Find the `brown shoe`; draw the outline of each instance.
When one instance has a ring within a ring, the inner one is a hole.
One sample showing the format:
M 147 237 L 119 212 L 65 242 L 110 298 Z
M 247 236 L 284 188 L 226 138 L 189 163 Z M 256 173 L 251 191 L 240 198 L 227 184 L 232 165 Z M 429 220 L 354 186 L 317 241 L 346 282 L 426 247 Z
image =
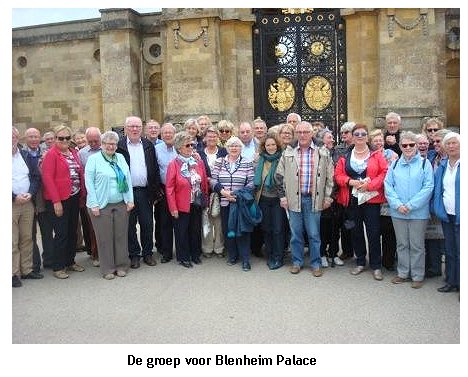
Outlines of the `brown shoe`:
M 65 279 L 69 277 L 69 276 L 66 272 L 65 270 L 57 270 L 59 271 L 54 271 L 53 273 L 54 277 L 58 278 L 59 279 Z
M 67 270 L 78 272 L 82 272 L 85 271 L 84 267 L 81 266 L 75 263 L 73 264 L 72 265 L 67 267 Z
M 390 281 L 394 284 L 399 284 L 403 283 L 408 282 L 411 280 L 407 278 L 402 278 L 398 276 L 396 276 Z
M 421 288 L 423 285 L 423 281 L 413 281 L 411 285 L 412 288 L 417 289 Z
M 150 266 L 154 266 L 156 265 L 156 261 L 153 256 L 154 255 L 148 255 L 143 258 L 144 263 L 145 263 Z
M 315 269 L 313 269 L 312 272 L 313 276 L 316 277 L 321 277 L 323 275 L 323 271 L 319 268 Z
M 293 265 L 289 268 L 289 272 L 292 274 L 297 274 L 299 273 L 301 268 L 299 267 L 301 266 Z

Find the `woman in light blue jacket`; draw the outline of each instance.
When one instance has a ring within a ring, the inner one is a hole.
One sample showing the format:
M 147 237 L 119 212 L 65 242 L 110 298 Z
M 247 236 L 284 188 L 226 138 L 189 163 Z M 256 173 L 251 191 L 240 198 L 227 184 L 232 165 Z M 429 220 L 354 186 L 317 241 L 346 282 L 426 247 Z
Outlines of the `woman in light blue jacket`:
M 397 267 L 398 275 L 392 279 L 392 283 L 397 284 L 412 281 L 412 288 L 422 288 L 425 270 L 425 256 L 424 239 L 427 222 L 430 216 L 429 211 L 434 182 L 431 164 L 419 155 L 416 135 L 410 131 L 401 133 L 400 139 L 401 157 L 392 163 L 387 172 L 384 184 L 387 201 L 390 207 L 390 214 L 395 231 L 397 244 L 398 263 Z
M 89 157 L 85 169 L 85 183 L 87 191 L 87 202 L 86 202 L 96 236 L 98 246 L 101 272 L 105 280 L 111 280 L 116 276 L 125 277 L 129 265 L 128 250 L 128 214 L 134 206 L 133 199 L 133 191 L 129 169 L 123 155 L 115 152 L 117 148 L 118 134 L 112 131 L 107 131 L 101 136 L 102 146 L 101 153 L 95 153 Z

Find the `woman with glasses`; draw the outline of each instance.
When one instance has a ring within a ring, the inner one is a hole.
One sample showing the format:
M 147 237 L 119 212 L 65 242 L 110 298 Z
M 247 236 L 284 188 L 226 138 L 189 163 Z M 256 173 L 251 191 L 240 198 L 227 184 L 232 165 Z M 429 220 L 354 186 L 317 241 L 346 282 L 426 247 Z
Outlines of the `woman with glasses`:
M 365 270 L 367 252 L 363 224 L 365 224 L 369 248 L 369 262 L 375 280 L 383 280 L 381 268 L 382 264 L 380 234 L 380 206 L 385 200 L 383 189 L 383 183 L 388 167 L 387 162 L 380 151 L 371 151 L 368 145 L 368 130 L 366 125 L 357 124 L 352 128 L 353 147 L 343 156 L 339 159 L 335 169 L 335 180 L 338 186 L 337 202 L 345 207 L 345 227 L 352 230 L 352 243 L 356 259 L 356 267 L 350 271 L 352 275 L 358 275 Z
M 133 197 L 133 190 L 129 168 L 123 155 L 116 152 L 119 135 L 113 131 L 106 131 L 101 138 L 102 150 L 90 156 L 87 161 L 85 169 L 85 180 L 87 192 L 87 200 L 86 204 L 96 236 L 99 253 L 101 275 L 107 280 L 112 280 L 116 276 L 125 277 L 129 267 L 128 250 L 128 226 L 129 212 L 134 208 Z
M 430 150 L 434 149 L 433 138 L 436 132 L 444 128 L 444 125 L 442 121 L 436 118 L 431 118 L 424 122 L 424 123 L 422 127 L 422 133 L 427 136 L 427 137 L 429 141 L 429 150 Z
M 236 202 L 236 191 L 246 188 L 253 192 L 254 186 L 254 169 L 252 161 L 248 161 L 240 155 L 244 145 L 238 137 L 234 136 L 227 140 L 225 146 L 228 153 L 225 157 L 217 159 L 211 172 L 210 184 L 213 191 L 218 192 L 221 196 L 221 219 L 225 244 L 228 254 L 227 264 L 231 266 L 236 264 L 240 258 L 242 261 L 242 267 L 243 271 L 248 271 L 251 269 L 250 262 L 250 233 L 234 234 L 228 234 L 228 222 L 231 209 L 231 203 Z
M 424 237 L 429 216 L 429 204 L 434 185 L 433 174 L 430 164 L 423 159 L 418 152 L 416 135 L 410 131 L 401 133 L 400 140 L 400 147 L 403 155 L 390 166 L 385 179 L 385 195 L 390 207 L 390 212 L 396 236 L 398 261 L 397 266 L 397 276 L 392 279 L 392 284 L 399 284 L 412 281 L 411 287 L 417 289 L 422 287 L 425 273 L 425 256 Z
M 224 147 L 225 147 L 226 142 L 230 137 L 234 135 L 234 127 L 233 123 L 227 120 L 222 120 L 217 124 L 217 128 L 219 133 L 219 146 Z
M 294 133 L 294 126 L 289 123 L 285 123 L 280 125 L 278 133 L 278 136 L 281 143 L 281 148 L 284 149 L 289 145 L 293 145 L 297 140 L 295 140 Z
M 174 147 L 178 155 L 169 164 L 167 168 L 166 181 L 166 195 L 169 212 L 173 218 L 176 253 L 176 257 L 180 265 L 187 268 L 193 267 L 192 263 L 197 264 L 201 264 L 202 222 L 202 211 L 206 206 L 206 199 L 208 196 L 208 183 L 207 176 L 204 164 L 201 159 L 197 161 L 193 156 L 195 145 L 192 135 L 185 131 L 175 134 Z
M 69 277 L 67 270 L 80 272 L 85 271 L 83 267 L 75 263 L 78 217 L 80 205 L 84 205 L 84 198 L 86 197 L 83 169 L 76 150 L 70 147 L 70 142 L 72 133 L 69 127 L 62 125 L 55 128 L 55 145 L 45 154 L 42 164 L 42 180 L 44 189 L 43 194 L 46 204 L 46 209 L 50 214 L 52 220 L 54 233 L 54 244 L 52 256 L 52 266 L 55 278 L 64 279 Z

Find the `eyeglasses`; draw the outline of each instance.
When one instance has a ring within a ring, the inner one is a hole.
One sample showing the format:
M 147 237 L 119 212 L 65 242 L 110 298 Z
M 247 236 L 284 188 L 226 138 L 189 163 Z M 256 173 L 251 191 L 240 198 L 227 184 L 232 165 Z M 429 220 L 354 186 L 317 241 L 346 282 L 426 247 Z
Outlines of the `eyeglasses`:
M 106 143 L 101 143 L 109 146 L 116 147 L 117 145 L 117 143 L 108 143 L 104 142 Z
M 368 135 L 367 132 L 355 132 L 354 131 L 353 136 L 358 137 L 364 137 Z
M 437 132 L 438 130 L 438 128 L 429 128 L 425 130 L 428 132 Z
M 416 144 L 414 143 L 402 143 L 401 146 L 403 148 L 411 147 L 412 149 Z
M 241 148 L 241 145 L 235 144 L 233 144 L 228 147 L 233 148 L 235 147 L 236 148 Z
M 433 140 L 433 142 L 434 144 L 439 143 L 441 143 L 441 140 Z
M 296 131 L 297 134 L 309 134 L 312 132 L 309 130 L 305 130 L 307 131 Z
M 346 134 L 350 133 L 350 131 L 341 131 L 340 134 Z
M 293 134 L 289 132 L 281 132 L 282 135 L 287 135 L 292 136 Z
M 229 133 L 232 131 L 225 129 L 220 129 L 219 132 L 222 133 Z
M 71 140 L 71 136 L 57 136 L 57 138 L 56 136 L 57 140 L 62 141 L 67 140 L 65 141 L 69 141 Z
M 196 145 L 193 143 L 188 143 L 190 144 L 185 144 L 185 147 L 188 148 L 194 148 Z

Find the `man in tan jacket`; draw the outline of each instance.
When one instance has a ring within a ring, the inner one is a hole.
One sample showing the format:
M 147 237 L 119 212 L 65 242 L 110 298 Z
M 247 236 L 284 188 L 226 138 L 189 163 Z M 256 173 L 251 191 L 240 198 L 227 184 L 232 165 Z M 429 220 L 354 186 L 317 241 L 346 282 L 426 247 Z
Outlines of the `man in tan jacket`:
M 297 147 L 287 146 L 280 159 L 275 177 L 277 182 L 280 195 L 280 204 L 288 213 L 291 232 L 291 241 L 292 263 L 290 272 L 297 275 L 304 264 L 304 235 L 303 231 L 305 227 L 309 242 L 310 265 L 312 273 L 316 278 L 322 276 L 320 249 L 320 211 L 329 207 L 333 201 L 331 197 L 333 186 L 333 161 L 327 149 L 323 147 L 318 148 L 313 142 L 313 127 L 309 122 L 301 121 L 296 127 L 295 133 L 298 140 Z

